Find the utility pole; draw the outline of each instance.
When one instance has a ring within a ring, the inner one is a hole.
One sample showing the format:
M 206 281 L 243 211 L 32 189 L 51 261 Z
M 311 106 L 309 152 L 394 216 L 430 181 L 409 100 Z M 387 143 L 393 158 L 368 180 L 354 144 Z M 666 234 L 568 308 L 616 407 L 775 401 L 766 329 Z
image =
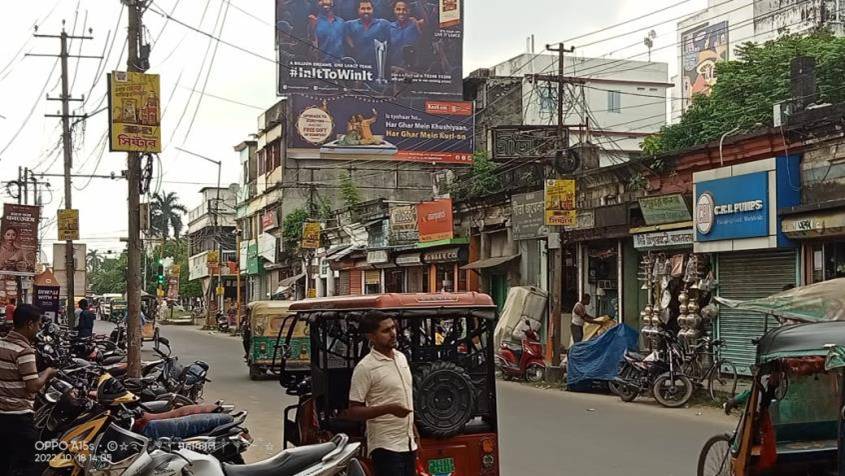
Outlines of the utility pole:
M 127 372 L 130 377 L 139 377 L 141 369 L 141 329 L 140 316 L 141 280 L 140 276 L 141 258 L 140 213 L 141 173 L 140 154 L 136 152 L 127 152 L 128 205 L 128 258 L 127 281 L 127 306 L 128 310 L 127 339 L 128 366 Z M 128 8 L 127 71 L 143 73 L 146 69 L 139 66 L 148 64 L 140 57 L 141 46 L 142 13 L 146 6 L 146 0 L 121 0 Z
M 563 255 L 562 245 L 558 238 L 556 247 L 552 249 L 550 254 L 552 262 L 551 287 L 551 293 L 552 353 L 552 365 L 556 367 L 560 365 L 562 322 L 562 301 L 563 271 L 562 267 Z M 547 50 L 558 53 L 558 71 L 556 77 L 546 77 L 542 79 L 556 82 L 558 86 L 557 99 L 557 126 L 559 147 L 568 148 L 566 128 L 564 122 L 564 89 L 567 82 L 564 73 L 564 54 L 573 52 L 575 47 L 565 48 L 563 43 L 558 43 L 557 46 L 546 45 Z M 560 237 L 560 227 L 553 227 L 556 235 Z M 556 168 L 552 166 L 553 174 L 557 176 Z M 558 155 L 562 156 L 565 151 L 561 150 Z
M 33 36 L 37 38 L 59 38 L 60 46 L 61 84 L 62 89 L 60 98 L 52 98 L 48 96 L 47 100 L 62 102 L 61 114 L 53 115 L 49 114 L 44 117 L 59 117 L 62 121 L 62 136 L 64 175 L 64 206 L 66 210 L 72 208 L 71 170 L 73 165 L 73 151 L 70 118 L 79 118 L 84 121 L 88 116 L 87 114 L 78 115 L 70 113 L 70 101 L 83 101 L 85 98 L 74 98 L 69 95 L 69 83 L 68 58 L 75 58 L 102 59 L 98 56 L 80 55 L 70 55 L 68 49 L 68 40 L 78 39 L 82 41 L 93 39 L 93 36 L 82 36 L 68 35 L 64 29 L 64 20 L 62 30 L 59 35 L 47 35 L 35 33 Z M 65 245 L 66 289 L 67 295 L 66 318 L 69 325 L 75 326 L 74 299 L 76 292 L 74 278 L 75 273 L 73 240 L 66 240 Z M 28 177 L 23 176 L 23 196 L 27 195 L 27 187 Z M 56 55 L 46 54 L 28 54 L 28 56 L 43 56 L 56 57 Z M 93 31 L 89 28 L 89 34 Z

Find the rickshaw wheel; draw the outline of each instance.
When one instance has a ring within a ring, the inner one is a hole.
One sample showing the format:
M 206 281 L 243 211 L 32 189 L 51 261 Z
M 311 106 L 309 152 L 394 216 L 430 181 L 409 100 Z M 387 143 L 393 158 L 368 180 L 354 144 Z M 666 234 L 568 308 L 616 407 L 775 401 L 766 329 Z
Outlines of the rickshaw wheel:
M 677 408 L 686 404 L 692 396 L 694 386 L 688 377 L 682 374 L 675 374 L 673 382 L 669 372 L 667 372 L 657 377 L 652 388 L 655 399 L 662 405 L 669 408 Z
M 711 437 L 704 445 L 699 456 L 697 476 L 731 476 L 730 448 L 731 444 L 731 436 L 727 434 L 722 434 Z
M 415 377 L 414 398 L 415 413 L 420 431 L 427 435 L 439 438 L 445 438 L 450 437 L 460 432 L 471 418 L 475 409 L 477 395 L 473 382 L 466 370 L 451 362 L 437 361 L 421 370 Z
M 265 371 L 264 373 L 258 366 L 254 365 L 249 365 L 249 374 L 250 380 L 258 380 L 265 375 Z

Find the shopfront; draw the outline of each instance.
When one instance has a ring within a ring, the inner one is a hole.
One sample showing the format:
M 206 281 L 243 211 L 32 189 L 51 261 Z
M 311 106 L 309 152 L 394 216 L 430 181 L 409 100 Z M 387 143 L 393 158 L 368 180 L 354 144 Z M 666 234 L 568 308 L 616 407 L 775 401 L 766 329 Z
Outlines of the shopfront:
M 549 229 L 544 223 L 544 195 L 542 191 L 513 195 L 511 199 L 511 222 L 512 238 L 515 242 L 520 257 L 519 264 L 520 284 L 534 286 L 544 290 L 548 290 L 548 259 L 547 240 Z
M 460 270 L 460 266 L 467 264 L 468 250 L 465 242 L 460 246 L 453 246 L 426 251 L 422 253 L 422 261 L 427 267 L 427 286 L 423 292 L 458 292 L 467 290 L 466 273 Z
M 401 273 L 405 288 L 405 292 L 414 293 L 426 291 L 428 282 L 427 266 L 423 265 L 421 252 L 406 253 L 398 254 L 394 260 L 399 269 L 391 271 L 394 273 Z
M 783 218 L 783 232 L 788 237 L 801 242 L 802 265 L 802 276 L 804 285 L 845 277 L 845 209 L 835 209 L 816 212 L 800 212 L 791 214 Z
M 800 158 L 796 156 L 784 156 L 696 173 L 693 178 L 695 203 L 694 218 L 694 252 L 709 255 L 715 265 L 718 295 L 725 298 L 743 300 L 762 298 L 779 292 L 798 283 L 798 255 L 795 244 L 782 231 L 781 220 L 777 213 L 778 209 L 794 206 L 799 202 L 799 189 L 789 181 L 799 178 L 798 166 Z M 734 362 L 741 373 L 749 374 L 755 356 L 755 346 L 750 342 L 764 333 L 767 327 L 764 316 L 721 306 L 715 329 L 717 336 L 725 342 L 724 355 Z

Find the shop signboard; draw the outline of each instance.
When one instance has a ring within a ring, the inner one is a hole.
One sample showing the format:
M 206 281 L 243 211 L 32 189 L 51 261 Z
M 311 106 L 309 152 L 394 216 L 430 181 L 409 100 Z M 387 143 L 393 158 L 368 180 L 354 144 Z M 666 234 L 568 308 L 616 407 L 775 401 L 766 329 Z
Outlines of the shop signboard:
M 329 96 L 296 95 L 289 98 L 291 118 L 289 122 L 288 149 L 290 154 L 300 157 L 345 160 L 353 159 L 427 162 L 472 164 L 472 132 L 474 120 L 471 102 L 383 99 L 366 96 L 357 97 L 347 95 Z
M 271 263 L 275 263 L 276 261 L 277 238 L 269 233 L 262 233 L 258 238 L 258 255 Z
M 423 243 L 454 238 L 453 223 L 452 199 L 440 200 L 416 204 L 419 235 L 419 240 Z
M 545 182 L 545 225 L 552 226 L 573 226 L 576 222 L 576 189 L 575 180 L 569 179 L 547 179 Z
M 538 239 L 547 235 L 549 228 L 545 226 L 544 219 L 544 197 L 542 192 L 537 191 L 512 196 L 512 211 L 511 224 L 513 232 L 513 240 L 519 240 Z
M 275 209 L 273 210 L 269 210 L 264 212 L 261 217 L 262 231 L 267 232 L 265 231 L 271 230 L 278 227 L 278 217 Z
M 431 264 L 463 261 L 464 256 L 461 248 L 455 247 L 456 248 L 451 248 L 427 252 L 423 254 L 423 262 Z
M 634 248 L 639 249 L 669 248 L 674 247 L 692 247 L 694 240 L 694 234 L 691 228 L 686 229 L 656 232 L 637 234 L 633 234 Z
M 389 256 L 387 250 L 375 250 L 367 252 L 367 263 L 370 265 L 383 265 L 389 262 Z
M 60 308 L 60 286 L 56 285 L 41 285 L 38 284 L 34 285 L 33 304 L 41 310 L 44 316 L 55 320 Z
M 493 151 L 493 161 L 503 161 L 521 159 L 538 159 L 554 157 L 556 152 L 565 148 L 561 144 L 560 130 L 555 126 L 532 126 L 528 127 L 501 127 L 492 129 Z
M 127 152 L 160 153 L 162 149 L 160 115 L 159 75 L 130 72 L 115 71 L 108 75 L 109 146 L 112 152 Z
M 275 39 L 278 55 L 278 95 L 287 96 L 314 91 L 333 94 L 360 91 L 377 96 L 445 97 L 458 99 L 463 93 L 463 0 L 422 0 L 403 3 L 403 9 L 388 0 L 375 0 L 369 3 L 367 9 L 359 8 L 359 0 L 335 0 L 323 6 L 323 2 L 296 0 L 275 0 Z
M 0 225 L 0 236 L 2 236 L 2 243 L 0 243 L 0 275 L 34 275 L 38 246 L 38 231 L 40 216 L 40 207 L 5 203 L 3 207 L 3 216 Z
M 250 242 L 247 246 L 247 273 L 250 275 L 254 275 L 259 274 L 259 270 L 260 268 L 259 263 L 258 250 L 258 246 L 257 242 Z
M 662 196 L 644 197 L 638 199 L 641 211 L 645 220 L 646 224 L 650 226 L 663 224 L 685 222 L 692 220 L 690 212 L 686 202 L 681 194 L 671 194 Z
M 79 209 L 59 209 L 57 212 L 57 221 L 58 241 L 79 240 Z
M 398 266 L 418 266 L 422 264 L 422 257 L 421 253 L 411 253 L 409 254 L 403 254 L 396 257 L 395 261 Z
M 419 234 L 417 220 L 417 210 L 415 205 L 391 205 L 389 211 L 389 243 L 395 244 L 413 243 L 419 241 Z
M 302 237 L 300 247 L 304 249 L 320 249 L 321 222 L 304 222 L 302 230 Z
M 769 172 L 758 172 L 696 183 L 695 225 L 697 234 L 696 241 L 711 241 L 760 237 L 769 236 Z

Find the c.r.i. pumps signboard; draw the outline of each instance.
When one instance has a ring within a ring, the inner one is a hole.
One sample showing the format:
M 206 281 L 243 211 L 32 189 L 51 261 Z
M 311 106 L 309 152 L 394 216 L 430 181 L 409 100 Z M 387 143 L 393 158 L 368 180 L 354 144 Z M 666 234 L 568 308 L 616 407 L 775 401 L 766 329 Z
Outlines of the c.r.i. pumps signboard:
M 788 239 L 782 234 L 777 209 L 799 204 L 799 156 L 782 156 L 774 158 L 694 173 L 694 226 L 696 252 L 709 252 L 786 247 L 791 245 Z

